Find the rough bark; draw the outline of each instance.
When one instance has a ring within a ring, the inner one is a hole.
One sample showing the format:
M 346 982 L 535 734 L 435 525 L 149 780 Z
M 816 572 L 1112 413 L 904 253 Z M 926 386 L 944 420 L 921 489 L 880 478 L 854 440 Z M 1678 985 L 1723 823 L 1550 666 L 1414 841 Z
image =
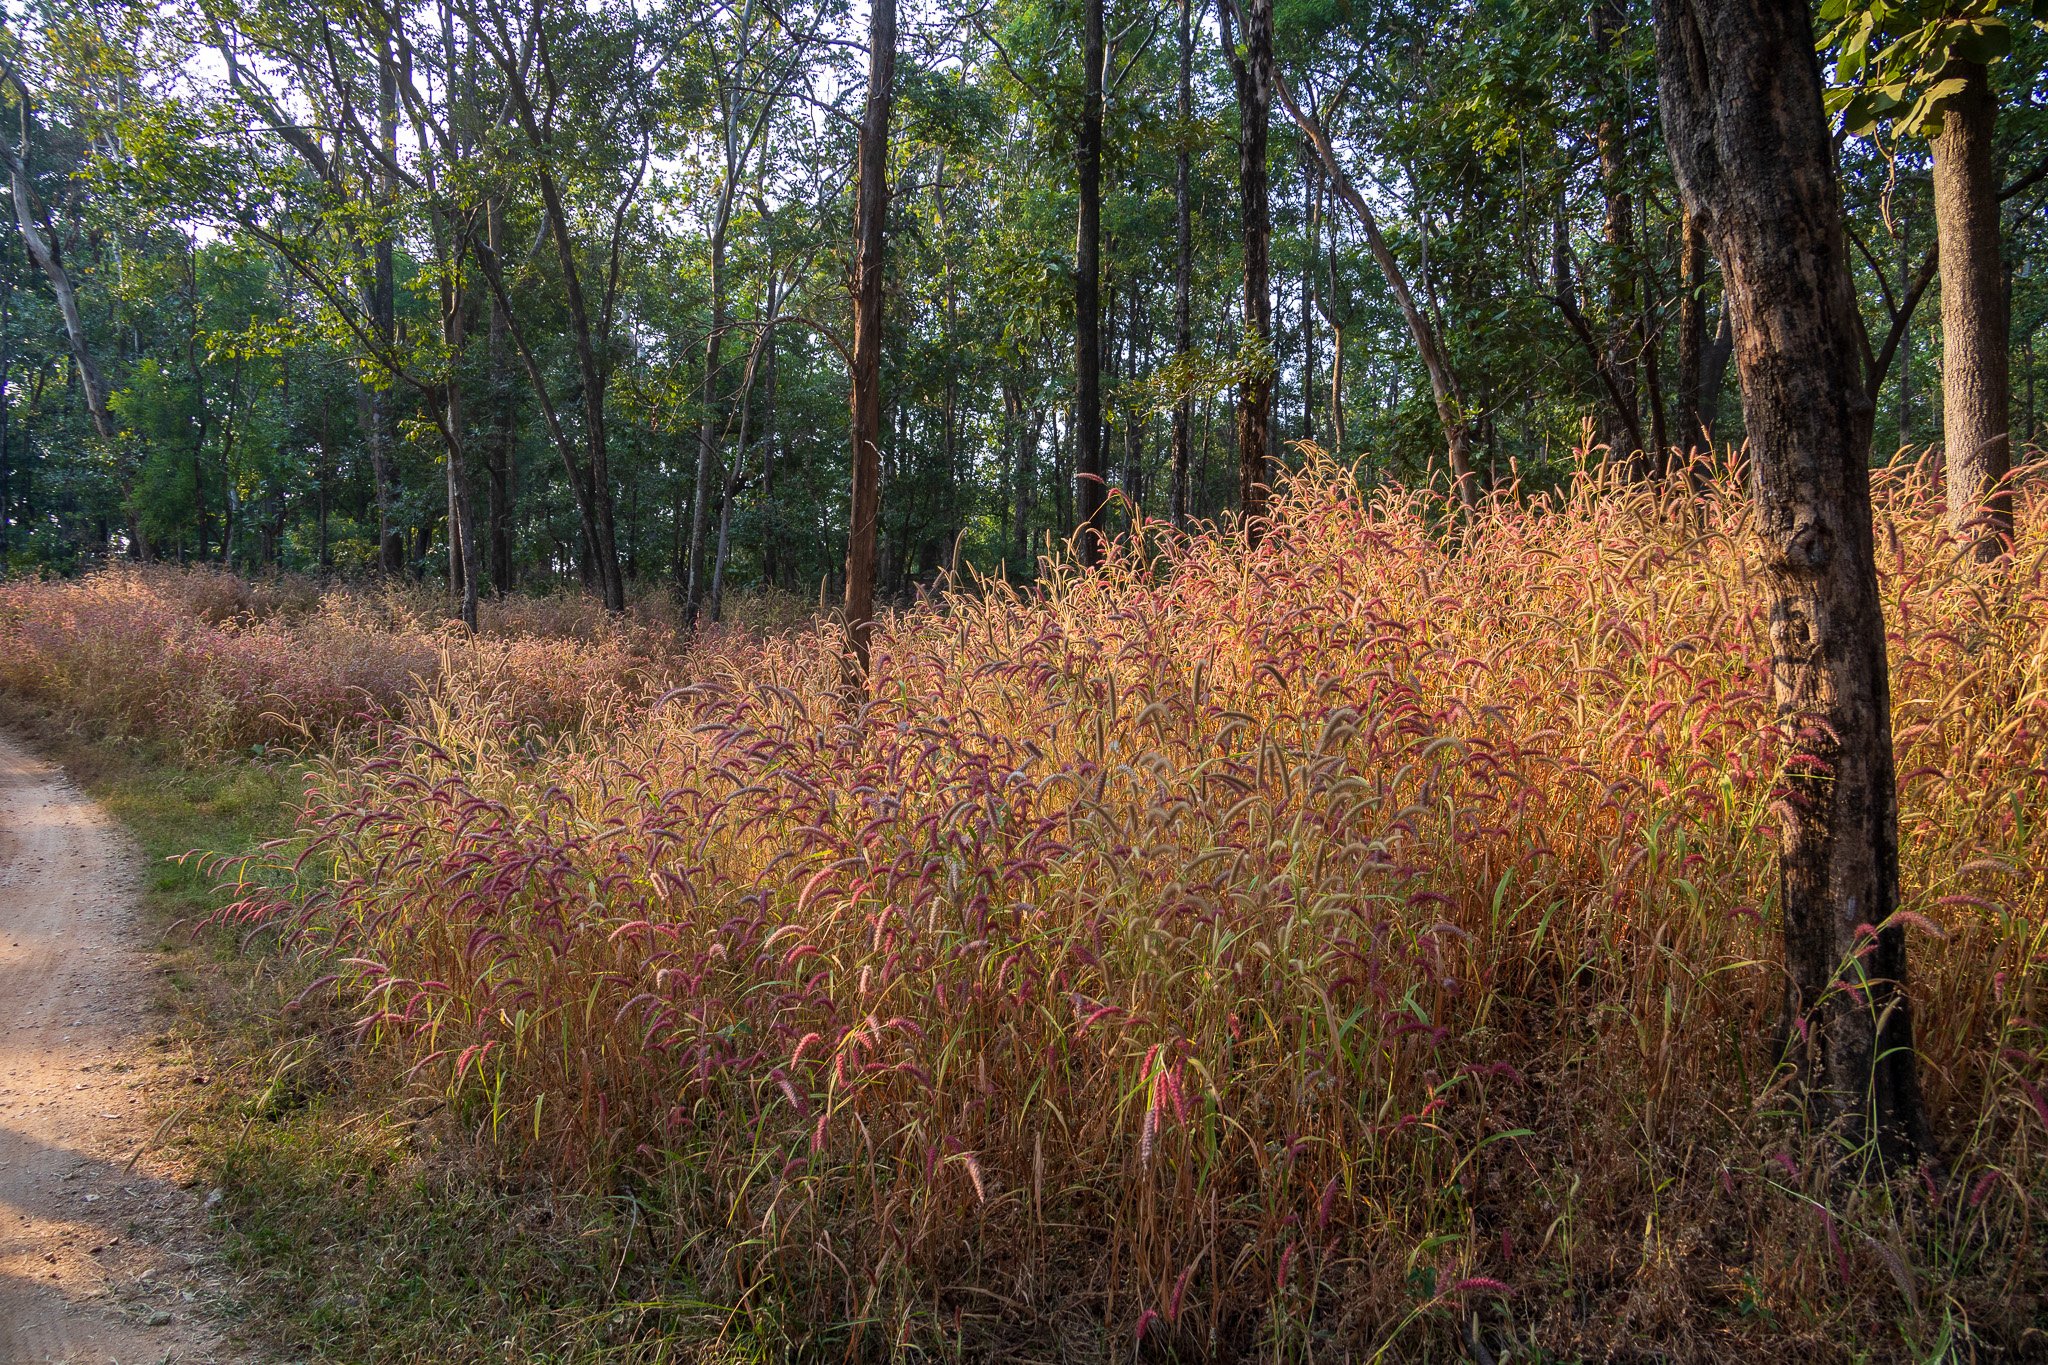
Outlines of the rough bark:
M 1865 390 L 1859 325 L 1806 0 L 1656 0 L 1662 120 L 1681 191 L 1723 267 L 1742 388 L 1771 626 L 1774 693 L 1790 752 L 1773 812 L 1779 828 L 1788 1048 L 1800 1069 L 1809 1106 L 1853 1150 L 1871 1141 L 1888 1159 L 1909 1160 L 1925 1144 L 1902 926 L 1892 919 L 1898 899 L 1897 813 L 1885 633 L 1874 562 L 1868 467 L 1873 408 Z
M 2013 531 L 2013 502 L 2005 480 L 2010 468 L 2010 382 L 2006 299 L 2001 259 L 1998 182 L 1991 158 L 1996 105 L 1983 63 L 1952 61 L 1941 76 L 1965 81 L 1963 91 L 1948 101 L 1932 143 L 1934 204 L 1941 286 L 1943 349 L 1943 428 L 1950 527 L 1980 562 L 1996 559 L 2010 547 Z
M 844 609 L 850 644 L 849 674 L 863 679 L 868 671 L 873 623 L 880 471 L 879 448 L 882 418 L 880 375 L 884 253 L 888 189 L 886 177 L 896 39 L 896 0 L 871 0 L 869 82 L 858 143 L 850 399 L 852 462 L 851 501 Z

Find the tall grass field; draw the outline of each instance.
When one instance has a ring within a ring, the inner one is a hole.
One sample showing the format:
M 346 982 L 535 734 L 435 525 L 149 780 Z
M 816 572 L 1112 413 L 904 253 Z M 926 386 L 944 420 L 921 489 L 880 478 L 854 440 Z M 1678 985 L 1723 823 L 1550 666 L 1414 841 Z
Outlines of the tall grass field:
M 1776 776 L 1792 754 L 1776 721 L 1747 492 L 1734 471 L 1695 494 L 1583 478 L 1555 494 L 1498 498 L 1463 527 L 1425 493 L 1361 493 L 1346 471 L 1315 464 L 1278 495 L 1263 536 L 1143 528 L 1094 573 L 1054 564 L 1033 588 L 962 582 L 885 621 L 867 683 L 849 691 L 829 623 L 683 638 L 652 615 L 613 622 L 573 602 L 490 603 L 473 637 L 416 594 L 240 584 L 217 573 L 137 570 L 0 586 L 0 686 L 89 724 L 177 742 L 194 755 L 282 747 L 313 763 L 295 836 L 221 869 L 225 920 L 290 954 L 357 1019 L 360 1047 L 408 1093 L 439 1098 L 510 1183 L 635 1200 L 634 1265 L 715 1316 L 704 1349 L 772 1328 L 794 1354 L 822 1358 L 1385 1360 L 2048 1360 L 2048 497 L 2023 482 L 2021 544 L 1992 569 L 1957 555 L 1929 472 L 1900 466 L 1873 475 L 1900 779 L 1903 920 L 1937 1161 L 1886 1183 L 1835 1180 L 1837 1137 L 1805 1126 L 1780 1068 Z

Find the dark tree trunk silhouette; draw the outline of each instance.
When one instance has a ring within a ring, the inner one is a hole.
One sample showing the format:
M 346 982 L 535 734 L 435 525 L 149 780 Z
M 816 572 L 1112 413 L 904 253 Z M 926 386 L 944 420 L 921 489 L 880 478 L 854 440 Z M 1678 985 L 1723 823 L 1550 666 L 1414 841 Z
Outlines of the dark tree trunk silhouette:
M 1101 386 L 1100 226 L 1105 44 L 1103 29 L 1103 0 L 1083 0 L 1083 103 L 1076 147 L 1079 201 L 1075 261 L 1076 342 L 1075 351 L 1075 387 L 1077 544 L 1082 564 L 1096 564 L 1101 559 L 1105 494 Z
M 1637 356 L 1644 342 L 1637 328 L 1634 266 L 1633 197 L 1628 187 L 1627 148 L 1628 115 L 1621 98 L 1626 86 L 1616 80 L 1605 92 L 1596 137 L 1604 213 L 1607 332 L 1604 345 L 1614 408 L 1606 415 L 1603 437 L 1611 461 L 1625 464 L 1633 477 L 1645 474 L 1644 425 L 1638 397 Z M 1590 20 L 1592 43 L 1604 69 L 1611 63 L 1614 38 L 1627 19 L 1621 0 L 1594 0 Z
M 1175 355 L 1185 367 L 1192 349 L 1191 314 L 1192 273 L 1190 120 L 1192 115 L 1192 0 L 1179 0 L 1177 119 L 1175 189 L 1176 235 L 1176 263 L 1174 317 Z M 1190 466 L 1193 398 L 1187 375 L 1181 375 L 1181 389 L 1172 414 L 1170 517 L 1176 528 L 1185 528 L 1190 520 Z
M 1925 1143 L 1907 980 L 1904 928 L 1892 919 L 1898 900 L 1897 811 L 1885 633 L 1874 562 L 1868 464 L 1874 410 L 1865 390 L 1862 345 L 1808 7 L 1804 0 L 1656 0 L 1658 67 L 1665 134 L 1683 196 L 1723 268 L 1742 389 L 1771 626 L 1774 690 L 1790 753 L 1773 809 L 1780 835 L 1780 892 L 1787 974 L 1787 1045 L 1803 1076 L 1809 1107 L 1852 1148 L 1872 1139 L 1887 1158 L 1909 1160 Z
M 1256 351 L 1239 381 L 1236 416 L 1239 474 L 1239 506 L 1249 536 L 1256 538 L 1265 507 L 1270 470 L 1273 378 L 1270 279 L 1270 202 L 1267 163 L 1270 117 L 1275 85 L 1272 0 L 1245 0 L 1242 9 L 1244 40 L 1242 55 L 1237 50 L 1229 21 L 1230 8 L 1224 9 L 1223 39 L 1233 72 L 1240 124 L 1238 138 L 1245 341 Z
M 405 566 L 404 532 L 398 513 L 399 486 L 396 467 L 397 409 L 388 383 L 368 390 L 369 429 L 367 436 L 379 517 L 381 570 L 390 576 L 403 573 Z M 379 347 L 386 356 L 392 351 L 396 329 L 394 247 L 389 227 L 380 229 L 371 247 L 371 277 L 369 283 L 369 322 Z M 387 33 L 380 42 L 377 132 L 380 151 L 386 157 L 395 156 L 397 135 L 397 74 Z M 379 201 L 387 203 L 396 196 L 396 183 L 388 170 L 379 172 Z
M 1695 215 L 1688 210 L 1682 212 L 1680 226 L 1680 292 L 1678 314 L 1678 422 L 1677 445 L 1681 471 L 1690 481 L 1704 474 L 1703 464 L 1711 458 L 1711 440 L 1701 398 L 1707 345 L 1706 313 L 1704 296 L 1707 256 L 1705 236 Z
M 880 383 L 883 265 L 888 194 L 886 178 L 896 33 L 896 0 L 872 0 L 870 16 L 870 60 L 869 83 L 858 143 L 850 401 L 852 461 L 851 501 L 844 609 L 850 645 L 849 674 L 864 678 L 869 664 L 874 615 L 882 410 Z

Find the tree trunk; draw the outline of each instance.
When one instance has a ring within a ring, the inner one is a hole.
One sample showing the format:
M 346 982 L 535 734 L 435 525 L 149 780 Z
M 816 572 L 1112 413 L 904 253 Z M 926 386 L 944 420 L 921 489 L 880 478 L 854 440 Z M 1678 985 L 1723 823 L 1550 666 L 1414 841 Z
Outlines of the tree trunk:
M 1885 631 L 1875 569 L 1867 466 L 1874 410 L 1865 390 L 1859 326 L 1806 0 L 1656 0 L 1658 67 L 1666 138 L 1683 195 L 1723 267 L 1743 393 L 1772 638 L 1774 692 L 1791 753 L 1773 811 L 1779 826 L 1788 1028 L 1813 1113 L 1853 1149 L 1873 1139 L 1886 1158 L 1910 1161 L 1925 1141 L 1906 977 L 1905 928 L 1892 919 L 1898 903 L 1897 811 Z
M 1021 573 L 1032 569 L 1029 540 L 1030 516 L 1035 502 L 1034 485 L 1037 476 L 1036 457 L 1042 438 L 1046 412 L 1043 407 L 1033 408 L 1029 424 L 1020 424 L 1014 486 L 1014 551 Z M 1020 416 L 1022 400 L 1019 396 Z
M 1075 277 L 1076 325 L 1074 422 L 1076 438 L 1077 517 L 1076 542 L 1082 564 L 1093 565 L 1101 560 L 1105 497 L 1101 387 L 1100 221 L 1105 49 L 1102 0 L 1083 0 L 1083 103 L 1076 150 L 1079 187 Z
M 492 405 L 490 437 L 486 452 L 491 580 L 494 595 L 503 596 L 514 587 L 512 544 L 512 462 L 514 403 L 507 356 L 506 313 L 494 294 L 490 301 L 488 340 L 489 381 Z M 496 210 L 493 206 L 490 231 L 496 248 Z
M 1321 227 L 1314 187 L 1307 172 L 1312 164 L 1313 152 L 1308 152 L 1303 167 L 1302 185 L 1305 237 L 1304 261 L 1300 279 L 1300 306 L 1302 355 L 1300 440 L 1313 444 L 1316 438 L 1314 414 L 1317 386 L 1315 380 L 1317 357 L 1315 326 L 1316 303 L 1315 288 Z
M 870 60 L 869 83 L 858 142 L 850 402 L 852 459 L 851 500 L 844 608 L 850 644 L 849 681 L 866 677 L 873 626 L 880 469 L 879 450 L 882 416 L 880 377 L 884 250 L 888 193 L 886 174 L 896 40 L 896 0 L 872 0 L 870 7 Z
M 459 235 L 448 243 L 448 264 L 442 290 L 443 339 L 449 354 L 449 370 L 444 387 L 444 440 L 446 455 L 447 511 L 450 586 L 460 594 L 460 618 L 472 633 L 478 628 L 479 558 L 473 522 L 473 507 L 464 457 L 466 414 L 460 369 L 469 331 L 468 304 L 460 279 L 466 252 Z M 437 235 L 446 234 L 446 227 L 437 230 Z
M 1314 147 L 1333 189 L 1343 198 L 1360 222 L 1369 249 L 1400 309 L 1430 381 L 1434 406 L 1446 441 L 1447 457 L 1457 499 L 1468 514 L 1478 506 L 1477 480 L 1470 463 L 1470 433 L 1455 377 L 1436 330 L 1417 304 L 1406 277 L 1379 230 L 1376 216 L 1336 157 L 1336 152 L 1318 121 L 1296 102 L 1276 71 L 1274 89 L 1298 128 Z
M 1898 440 L 1901 451 L 1912 444 L 1911 404 L 1912 400 L 1912 351 L 1910 327 L 1902 328 L 1896 355 L 1899 377 L 1897 412 Z M 1910 260 L 1907 234 L 1902 225 L 1898 233 L 1899 265 L 1898 287 L 1903 298 L 1910 287 Z
M 1243 7 L 1245 55 L 1239 59 L 1231 38 L 1230 6 L 1224 8 L 1223 34 L 1233 70 L 1240 123 L 1238 138 L 1245 340 L 1257 349 L 1247 372 L 1240 377 L 1236 415 L 1239 475 L 1239 505 L 1247 536 L 1255 542 L 1265 510 L 1270 472 L 1273 375 L 1270 281 L 1270 207 L 1267 161 L 1270 113 L 1274 92 L 1272 0 L 1247 0 Z
M 1609 64 L 1615 32 L 1627 21 L 1622 0 L 1595 0 L 1590 17 L 1594 52 L 1603 64 L 1603 78 L 1612 82 L 1595 134 L 1604 207 L 1603 236 L 1607 254 L 1607 362 L 1614 380 L 1616 409 L 1607 416 L 1603 441 L 1608 447 L 1610 461 L 1626 465 L 1634 478 L 1646 473 L 1641 414 L 1637 394 L 1637 356 L 1643 345 L 1637 327 L 1634 279 L 1633 199 L 1627 185 L 1627 111 L 1625 105 L 1625 76 L 1614 75 Z
M 56 297 L 68 344 L 76 365 L 95 432 L 102 440 L 112 440 L 118 432 L 108 408 L 106 383 L 92 356 L 73 283 L 62 261 L 57 237 L 44 213 L 39 212 L 28 173 L 29 140 L 29 106 L 26 91 L 20 92 L 22 137 L 19 153 L 0 142 L 0 154 L 5 157 L 17 222 L 28 255 L 49 282 Z
M 1345 328 L 1332 325 L 1332 355 L 1329 394 L 1329 418 L 1332 441 L 1331 452 L 1341 458 L 1346 448 L 1346 428 L 1344 406 L 1345 368 Z
M 777 342 L 772 330 L 765 342 L 763 387 L 764 421 L 761 503 L 762 543 L 762 576 L 764 583 L 771 587 L 778 585 L 782 565 L 778 550 L 782 531 L 780 514 L 775 499 L 775 481 L 778 434 Z
M 396 399 L 388 383 L 369 391 L 370 429 L 368 439 L 380 523 L 380 564 L 385 575 L 402 575 L 406 562 L 404 530 L 398 517 L 399 485 L 396 469 L 397 419 Z M 370 321 L 378 345 L 389 355 L 396 331 L 394 249 L 391 231 L 386 226 L 372 246 Z M 382 36 L 379 55 L 378 130 L 379 145 L 383 155 L 396 157 L 397 77 L 388 33 Z M 379 173 L 378 201 L 387 204 L 396 194 L 396 185 L 388 171 Z
M 1176 233 L 1176 264 L 1174 318 L 1176 358 L 1181 362 L 1180 390 L 1172 415 L 1170 517 L 1176 529 L 1186 529 L 1191 519 L 1189 488 L 1193 400 L 1186 368 L 1191 358 L 1191 309 L 1192 275 L 1190 125 L 1192 114 L 1191 79 L 1192 57 L 1192 0 L 1180 0 L 1179 9 L 1175 195 Z
M 1716 431 L 1727 370 L 1734 350 L 1732 314 L 1724 301 L 1712 339 L 1707 348 L 1702 368 L 1700 407 L 1703 427 L 1710 434 Z
M 1126 402 L 1122 427 L 1124 467 L 1122 486 L 1129 505 L 1127 511 L 1134 527 L 1142 518 L 1146 488 L 1143 464 L 1143 442 L 1146 419 L 1142 407 Z M 1148 343 L 1143 333 L 1145 320 L 1141 311 L 1144 291 L 1134 279 L 1127 290 L 1128 320 L 1125 332 L 1125 381 L 1130 382 L 1137 379 L 1141 362 L 1140 352 Z
M 704 554 L 710 503 L 717 475 L 719 438 L 724 419 L 717 388 L 721 350 L 727 324 L 724 279 L 728 209 L 732 188 L 729 182 L 722 187 L 720 202 L 714 216 L 710 245 L 710 327 L 705 343 L 700 401 L 702 410 L 698 438 L 686 580 L 682 591 L 685 625 L 695 627 L 704 587 Z
M 1980 562 L 1995 559 L 2007 551 L 2013 536 L 2013 505 L 2005 480 L 2010 468 L 2010 385 L 2007 314 L 2001 258 L 1999 188 L 1991 157 L 1996 104 L 1983 63 L 1952 61 L 1942 71 L 1942 79 L 1962 79 L 1965 88 L 1945 104 L 1938 133 L 1933 138 L 1933 196 L 1940 268 L 1943 340 L 1944 439 L 1950 528 Z
M 1707 339 L 1704 296 L 1707 255 L 1705 237 L 1696 215 L 1682 209 L 1680 228 L 1680 260 L 1681 282 L 1678 325 L 1678 444 L 1682 470 L 1689 481 L 1697 482 L 1705 472 L 1702 466 L 1703 451 L 1712 452 L 1702 402 L 1702 383 Z
M 1638 332 L 1641 342 L 1644 404 L 1648 407 L 1650 445 L 1646 453 L 1646 468 L 1661 476 L 1668 473 L 1671 457 L 1661 369 L 1662 316 L 1655 273 L 1648 259 L 1647 243 L 1651 240 L 1648 202 L 1644 201 L 1638 239 L 1646 248 L 1638 254 L 1640 305 Z

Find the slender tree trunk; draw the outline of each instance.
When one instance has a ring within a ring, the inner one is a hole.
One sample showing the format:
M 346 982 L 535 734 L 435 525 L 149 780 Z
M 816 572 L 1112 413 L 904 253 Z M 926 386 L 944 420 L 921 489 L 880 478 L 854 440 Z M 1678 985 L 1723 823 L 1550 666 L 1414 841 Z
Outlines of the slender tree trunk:
M 762 542 L 762 578 L 771 587 L 778 585 L 782 566 L 779 550 L 782 533 L 781 519 L 775 493 L 775 477 L 777 470 L 777 444 L 779 435 L 777 373 L 777 340 L 772 330 L 765 341 L 763 386 L 764 420 L 761 504 Z
M 330 535 L 330 504 L 334 467 L 330 409 L 322 404 L 319 410 L 320 434 L 320 458 L 318 470 L 317 514 L 318 570 L 324 574 L 332 570 Z
M 1176 162 L 1175 180 L 1176 258 L 1174 321 L 1176 358 L 1181 362 L 1180 390 L 1172 415 L 1170 516 L 1175 528 L 1186 529 L 1191 520 L 1190 475 L 1193 405 L 1190 379 L 1185 370 L 1191 359 L 1192 342 L 1191 323 L 1192 270 L 1190 125 L 1192 117 L 1192 0 L 1179 0 Z
M 479 558 L 473 522 L 473 506 L 465 462 L 466 412 L 460 369 L 469 334 L 468 301 L 463 290 L 461 273 L 466 252 L 461 239 L 444 226 L 437 228 L 437 236 L 448 235 L 448 264 L 441 295 L 443 338 L 450 357 L 450 369 L 443 387 L 449 553 L 449 575 L 452 588 L 460 594 L 460 618 L 471 632 L 478 628 Z
M 1126 403 L 1122 425 L 1124 468 L 1122 486 L 1129 504 L 1128 513 L 1134 524 L 1142 518 L 1145 487 L 1143 460 L 1144 414 L 1138 406 Z M 1148 343 L 1142 333 L 1144 319 L 1141 309 L 1144 292 L 1135 278 L 1127 289 L 1128 318 L 1125 333 L 1125 362 L 1123 371 L 1126 382 L 1135 380 L 1139 373 L 1141 349 Z
M 370 429 L 367 434 L 380 523 L 380 565 L 385 574 L 396 577 L 406 571 L 405 532 L 398 515 L 399 486 L 396 468 L 397 420 L 396 396 L 388 384 L 372 388 L 369 394 Z M 394 248 L 390 229 L 381 229 L 372 247 L 370 323 L 378 344 L 388 352 L 394 343 L 396 327 Z M 397 76 L 388 33 L 380 39 L 378 101 L 378 136 L 383 155 L 395 158 L 397 137 Z M 380 204 L 395 198 L 396 184 L 388 171 L 379 173 L 377 192 Z
M 1892 918 L 1898 904 L 1897 813 L 1885 629 L 1875 570 L 1868 470 L 1873 407 L 1865 392 L 1863 353 L 1807 0 L 1656 0 L 1657 44 L 1663 124 L 1680 187 L 1723 268 L 1741 378 L 1771 624 L 1774 690 L 1790 753 L 1773 813 L 1779 827 L 1788 1027 L 1813 1111 L 1853 1148 L 1872 1138 L 1888 1159 L 1909 1160 L 1926 1140 L 1906 979 L 1905 929 Z
M 1365 235 L 1367 247 L 1402 312 L 1430 382 L 1433 401 L 1445 439 L 1455 495 L 1468 515 L 1478 506 L 1478 485 L 1470 463 L 1470 429 L 1454 374 L 1437 331 L 1419 307 L 1403 271 L 1380 232 L 1375 214 L 1338 160 L 1327 135 L 1314 116 L 1300 106 L 1276 72 L 1274 90 L 1292 118 L 1315 149 L 1330 184 L 1356 216 Z
M 1042 439 L 1046 413 L 1043 407 L 1033 408 L 1029 424 L 1020 424 L 1014 492 L 1014 550 L 1021 573 L 1032 570 L 1029 539 L 1030 515 L 1035 503 L 1036 456 Z M 1020 394 L 1019 401 L 1021 415 L 1022 398 Z
M 1696 482 L 1701 475 L 1701 447 L 1710 445 L 1702 403 L 1702 373 L 1707 343 L 1704 294 L 1707 256 L 1705 236 L 1694 213 L 1683 209 L 1680 224 L 1680 259 L 1681 287 L 1678 324 L 1678 446 L 1686 478 Z
M 1074 416 L 1076 445 L 1077 546 L 1082 564 L 1093 565 L 1101 560 L 1105 497 L 1101 379 L 1100 226 L 1105 47 L 1102 0 L 1083 0 L 1083 103 L 1076 150 L 1079 190 L 1075 276 L 1076 323 Z
M 1999 187 L 1991 156 L 1997 107 L 1983 63 L 1951 61 L 1941 76 L 1965 82 L 1962 91 L 1948 101 L 1932 143 L 1934 205 L 1940 267 L 1943 339 L 1944 440 L 1950 525 L 1979 561 L 1995 560 L 2011 546 L 2014 506 L 2005 480 L 2011 465 L 2008 313 L 2001 262 Z
M 1300 440 L 1313 443 L 1316 438 L 1315 420 L 1317 351 L 1315 325 L 1316 308 L 1315 289 L 1321 226 L 1314 189 L 1308 171 L 1313 162 L 1313 151 L 1308 151 L 1303 167 L 1302 185 L 1305 237 L 1304 262 L 1300 278 L 1300 299 L 1302 366 L 1300 386 L 1301 408 Z
M 1671 457 L 1661 370 L 1662 317 L 1655 275 L 1648 258 L 1647 244 L 1651 240 L 1648 206 L 1646 202 L 1643 207 L 1643 218 L 1637 240 L 1646 244 L 1638 259 L 1641 308 L 1637 330 L 1641 340 L 1644 401 L 1649 413 L 1650 449 L 1646 452 L 1648 469 L 1662 475 L 1668 472 Z
M 1345 381 L 1345 328 L 1332 325 L 1332 356 L 1329 395 L 1329 418 L 1332 441 L 1331 452 L 1341 457 L 1347 448 L 1344 403 Z
M 1240 379 L 1236 418 L 1239 471 L 1239 505 L 1248 537 L 1256 539 L 1265 510 L 1270 473 L 1273 376 L 1270 277 L 1270 204 L 1267 161 L 1270 113 L 1274 92 L 1272 0 L 1247 0 L 1243 8 L 1245 52 L 1241 59 L 1236 55 L 1226 6 L 1223 32 L 1234 75 L 1240 124 L 1238 140 L 1245 338 L 1259 352 L 1248 372 Z
M 705 344 L 700 402 L 703 409 L 699 428 L 686 579 L 682 592 L 685 624 L 695 626 L 704 587 L 704 556 L 710 503 L 715 484 L 723 487 L 717 473 L 719 436 L 725 419 L 718 393 L 719 362 L 727 323 L 724 281 L 728 211 L 732 185 L 723 185 L 710 239 L 710 327 Z
M 844 609 L 850 644 L 849 680 L 865 678 L 869 665 L 874 608 L 882 414 L 880 382 L 883 311 L 883 273 L 888 189 L 886 174 L 896 46 L 896 0 L 872 0 L 870 7 L 870 57 L 869 84 L 858 143 L 850 398 L 852 462 L 851 498 Z
M 107 404 L 108 387 L 92 355 L 78 303 L 75 286 L 62 260 L 58 240 L 45 214 L 39 212 L 28 173 L 30 106 L 25 92 L 20 92 L 21 142 L 19 152 L 0 141 L 0 154 L 5 156 L 17 224 L 29 257 L 49 282 L 56 297 L 67 340 L 78 373 L 95 433 L 103 440 L 111 440 L 118 434 Z
M 1616 409 L 1608 414 L 1603 439 L 1612 462 L 1626 464 L 1634 477 L 1647 473 L 1641 442 L 1642 425 L 1637 393 L 1637 356 L 1644 344 L 1638 331 L 1634 264 L 1633 197 L 1628 187 L 1627 148 L 1628 115 L 1623 79 L 1608 75 L 1612 84 L 1595 134 L 1604 204 L 1603 234 L 1607 253 L 1607 359 L 1616 389 Z M 1591 18 L 1593 44 L 1605 71 L 1610 64 L 1615 33 L 1627 22 L 1623 0 L 1594 0 Z
M 490 404 L 490 425 L 486 449 L 488 543 L 493 595 L 503 596 L 513 588 L 511 460 L 515 412 L 508 351 L 507 314 L 494 291 L 488 299 L 487 363 Z M 494 254 L 501 250 L 502 207 L 495 198 L 485 206 L 484 229 L 487 249 Z
M 1911 333 L 1909 325 L 1901 330 L 1896 359 L 1899 377 L 1897 417 L 1899 447 L 1903 450 L 1912 444 L 1911 404 L 1912 400 L 1912 354 Z M 1910 276 L 1911 269 L 1907 234 L 1902 226 L 1898 234 L 1899 266 L 1898 286 L 1902 299 L 1911 285 Z

